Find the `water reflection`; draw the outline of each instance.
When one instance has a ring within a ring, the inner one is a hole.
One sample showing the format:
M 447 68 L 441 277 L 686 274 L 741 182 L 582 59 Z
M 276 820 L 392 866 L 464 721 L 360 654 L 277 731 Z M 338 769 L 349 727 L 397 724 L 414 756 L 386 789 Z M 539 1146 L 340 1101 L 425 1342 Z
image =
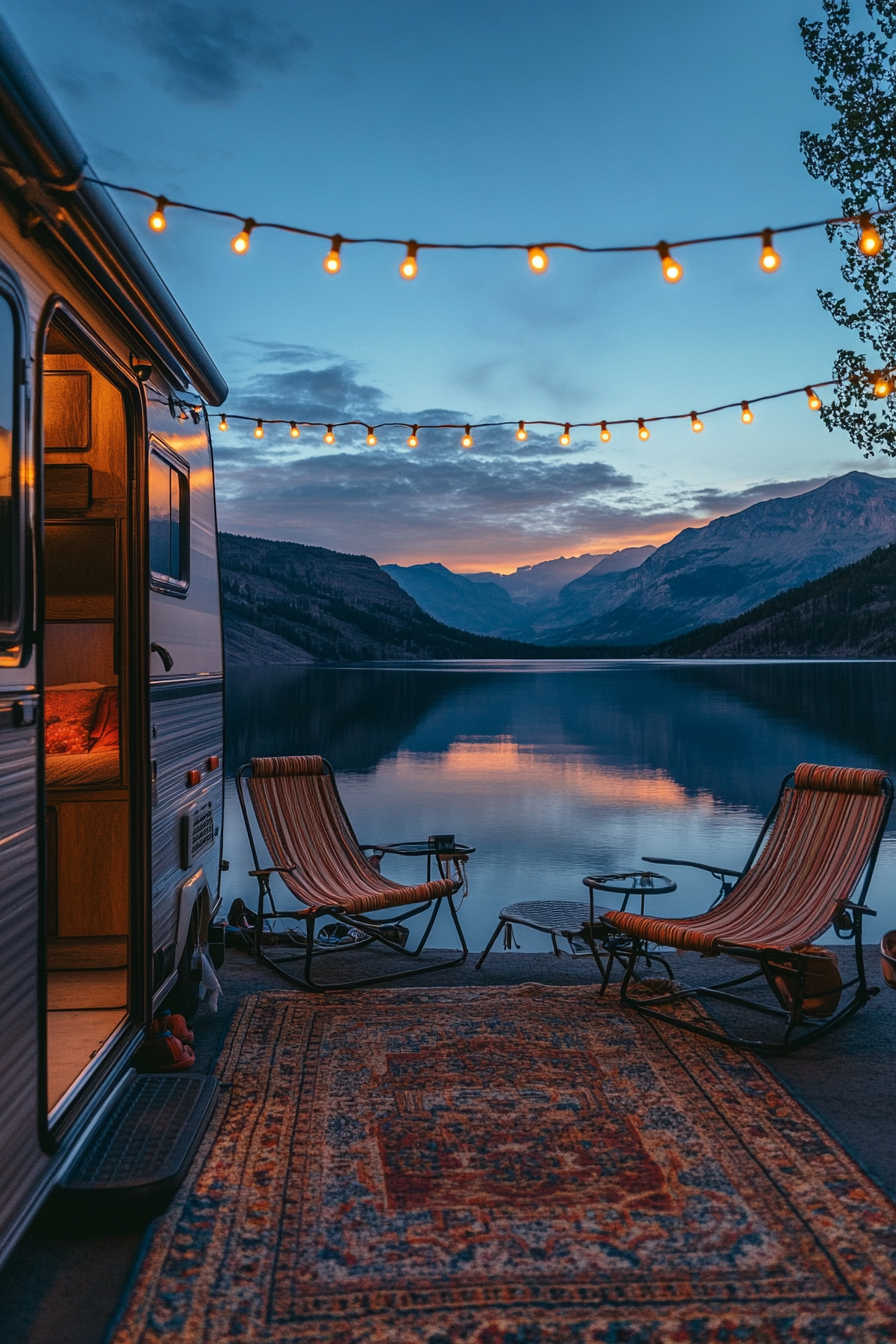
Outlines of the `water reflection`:
M 478 848 L 470 869 L 472 894 L 463 917 L 473 947 L 482 945 L 494 925 L 500 906 L 514 899 L 584 899 L 583 874 L 638 866 L 642 853 L 689 857 L 735 867 L 744 861 L 783 776 L 800 761 L 896 768 L 896 663 L 673 664 L 584 662 L 556 664 L 438 664 L 237 671 L 228 687 L 228 772 L 252 755 L 319 752 L 333 762 L 350 815 L 362 841 L 389 841 L 449 831 Z M 896 855 L 888 836 L 869 899 L 882 918 L 868 923 L 868 936 L 896 924 L 896 900 L 891 894 Z M 226 899 L 247 892 L 248 855 L 230 790 Z M 709 878 L 679 873 L 679 893 L 663 899 L 670 914 L 704 909 L 714 892 Z M 394 861 L 389 873 L 407 881 L 420 879 L 414 861 Z M 524 946 L 541 947 L 544 941 L 534 934 L 520 938 Z

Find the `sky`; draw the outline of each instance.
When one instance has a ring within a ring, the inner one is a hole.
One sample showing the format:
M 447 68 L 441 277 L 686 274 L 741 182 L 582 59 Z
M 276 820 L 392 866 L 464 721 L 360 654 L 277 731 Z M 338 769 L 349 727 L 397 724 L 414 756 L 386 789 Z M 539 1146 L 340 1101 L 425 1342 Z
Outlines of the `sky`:
M 240 214 L 329 232 L 463 242 L 567 239 L 593 245 L 640 243 L 794 223 L 838 213 L 837 195 L 805 172 L 799 149 L 800 130 L 827 128 L 797 30 L 800 16 L 821 17 L 819 0 L 678 0 L 554 0 L 550 7 L 527 0 L 264 0 L 5 0 L 3 14 L 103 178 Z M 656 254 L 593 257 L 553 252 L 547 274 L 533 276 L 522 253 L 424 252 L 414 281 L 399 278 L 400 248 L 348 247 L 338 276 L 324 274 L 320 241 L 257 232 L 245 257 L 233 255 L 231 223 L 171 210 L 164 234 L 149 234 L 145 202 L 118 195 L 116 201 L 229 382 L 228 412 L 302 420 L 592 420 L 686 412 L 824 380 L 847 337 L 820 307 L 817 289 L 846 290 L 823 229 L 778 239 L 780 271 L 761 274 L 756 240 L 683 250 L 681 283 L 664 283 Z M 575 431 L 567 449 L 552 430 L 517 444 L 512 429 L 480 431 L 466 453 L 455 431 L 422 432 L 417 450 L 406 448 L 406 432 L 382 433 L 370 449 L 361 430 L 342 430 L 331 449 L 310 429 L 296 442 L 285 431 L 215 433 L 220 524 L 225 529 L 372 555 L 381 563 L 443 562 L 455 570 L 510 569 L 545 559 L 653 542 L 766 498 L 798 493 L 853 468 L 890 475 L 890 459 L 865 460 L 841 432 L 830 434 L 800 396 L 758 406 L 750 427 L 733 410 L 709 418 L 699 436 L 685 423 L 657 426 L 646 443 L 627 425 L 603 445 L 593 431 Z

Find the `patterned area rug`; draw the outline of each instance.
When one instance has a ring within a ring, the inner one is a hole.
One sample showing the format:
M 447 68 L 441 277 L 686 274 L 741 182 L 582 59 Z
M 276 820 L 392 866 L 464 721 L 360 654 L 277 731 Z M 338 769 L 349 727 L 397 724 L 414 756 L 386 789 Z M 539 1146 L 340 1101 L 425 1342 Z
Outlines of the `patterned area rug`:
M 591 989 L 530 987 L 382 990 L 316 999 L 292 992 L 263 993 L 244 1001 L 218 1065 L 225 1096 L 186 1186 L 159 1226 L 112 1344 L 222 1344 L 275 1341 L 279 1344 L 726 1344 L 838 1344 L 896 1340 L 896 1208 L 759 1062 L 723 1047 L 645 1021 Z

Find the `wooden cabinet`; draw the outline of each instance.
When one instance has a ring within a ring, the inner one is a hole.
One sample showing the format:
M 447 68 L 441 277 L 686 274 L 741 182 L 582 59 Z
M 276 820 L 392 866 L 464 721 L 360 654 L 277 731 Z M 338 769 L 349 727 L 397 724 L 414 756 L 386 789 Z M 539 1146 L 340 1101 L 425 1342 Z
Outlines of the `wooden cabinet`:
M 59 859 L 56 877 L 57 911 L 57 934 L 61 938 L 120 935 L 128 935 L 129 846 L 128 841 L 128 801 L 123 799 L 56 801 L 56 848 Z

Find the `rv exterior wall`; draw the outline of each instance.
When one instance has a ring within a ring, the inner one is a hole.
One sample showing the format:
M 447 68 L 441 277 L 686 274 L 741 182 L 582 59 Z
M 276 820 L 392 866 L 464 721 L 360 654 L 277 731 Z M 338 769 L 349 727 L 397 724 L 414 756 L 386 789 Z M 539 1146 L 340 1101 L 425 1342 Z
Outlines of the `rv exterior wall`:
M 149 787 L 144 790 L 152 841 L 152 872 L 145 871 L 136 899 L 153 934 L 143 947 L 146 993 L 130 1008 L 131 1041 L 138 1039 L 152 1006 L 153 952 L 163 948 L 178 920 L 180 887 L 202 866 L 215 893 L 219 868 L 223 791 L 222 769 L 207 770 L 208 757 L 223 759 L 222 652 L 212 462 L 206 424 L 172 420 L 167 402 L 173 390 L 155 374 L 143 389 L 129 370 L 133 335 L 111 325 L 101 294 L 92 295 L 87 278 L 69 274 L 41 242 L 41 230 L 26 239 L 5 200 L 0 197 L 0 271 L 21 296 L 25 317 L 23 339 L 26 379 L 22 394 L 20 462 L 29 568 L 43 541 L 38 496 L 42 465 L 34 410 L 38 403 L 44 315 L 58 296 L 92 333 L 135 397 L 145 396 L 150 428 L 190 464 L 190 586 L 184 597 L 152 591 L 145 555 L 142 568 L 150 615 L 142 666 L 130 668 L 129 682 L 149 705 L 145 742 L 135 744 L 139 761 L 157 761 L 156 806 L 151 807 Z M 6 1027 L 0 1039 L 0 1255 L 1 1264 L 56 1181 L 74 1161 L 100 1121 L 130 1063 L 126 1040 L 92 1068 L 75 1119 L 52 1140 L 48 1139 L 43 1087 L 45 1012 L 40 935 L 42 883 L 43 744 L 36 715 L 42 694 L 40 626 L 31 582 L 26 628 L 37 635 L 23 650 L 0 650 L 0 1011 Z M 193 807 L 211 802 L 214 821 L 212 843 L 191 859 L 189 868 L 181 867 L 181 818 Z M 154 641 L 169 650 L 174 662 L 168 672 L 148 647 Z M 202 769 L 201 783 L 187 787 L 187 770 Z M 148 449 L 141 433 L 138 452 Z

